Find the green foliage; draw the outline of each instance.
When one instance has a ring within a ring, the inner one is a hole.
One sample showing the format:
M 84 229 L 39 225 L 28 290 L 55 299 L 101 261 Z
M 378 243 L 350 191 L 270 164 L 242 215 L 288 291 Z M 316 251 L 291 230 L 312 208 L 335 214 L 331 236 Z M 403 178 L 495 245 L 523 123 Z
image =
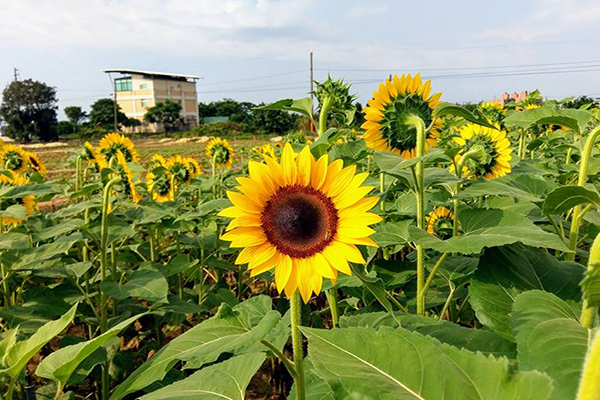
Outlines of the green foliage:
M 246 389 L 251 379 L 265 360 L 265 355 L 261 353 L 251 353 L 242 355 L 212 366 L 207 367 L 182 380 L 139 398 L 143 400 L 175 399 L 180 400 L 227 398 L 233 400 L 244 400 Z
M 92 105 L 89 115 L 89 122 L 92 127 L 98 127 L 110 131 L 115 131 L 115 104 L 113 99 L 107 98 L 96 100 Z M 120 110 L 120 106 L 117 104 L 116 108 L 117 116 L 117 124 L 126 126 L 128 123 L 128 117 Z
M 575 397 L 587 350 L 590 343 L 591 332 L 580 324 L 573 308 L 568 304 L 552 294 L 537 290 L 526 292 L 518 296 L 514 305 L 514 316 L 513 325 L 516 335 L 518 354 L 519 368 L 524 371 L 535 370 L 545 372 L 554 382 L 554 388 L 551 399 L 570 399 Z
M 144 116 L 144 120 L 147 122 L 160 124 L 165 131 L 170 132 L 176 129 L 181 123 L 181 110 L 182 108 L 180 104 L 168 99 L 153 106 L 149 108 Z
M 295 127 L 298 119 L 295 114 L 284 112 L 279 109 L 272 109 L 266 108 L 261 104 L 257 105 L 249 102 L 240 102 L 230 99 L 224 99 L 220 101 L 215 101 L 207 104 L 203 103 L 198 104 L 200 120 L 206 117 L 227 117 L 231 122 L 236 124 L 238 131 L 269 134 L 284 134 Z M 217 123 L 217 122 L 204 125 L 207 126 Z M 202 126 L 198 129 L 203 130 Z
M 55 88 L 49 86 L 42 82 L 29 79 L 21 81 L 17 80 L 10 83 L 2 92 L 2 100 L 0 106 L 0 120 L 5 123 L 7 136 L 21 142 L 29 142 L 33 140 L 50 141 L 56 139 L 56 131 L 52 128 L 56 122 L 57 98 Z
M 75 106 L 64 107 L 64 112 L 67 118 L 73 125 L 77 126 L 81 124 L 87 117 L 87 112 L 83 111 L 81 107 Z
M 329 330 L 301 328 L 309 342 L 309 360 L 314 366 L 313 373 L 328 383 L 335 398 L 350 398 L 354 396 L 367 396 L 374 399 L 433 399 L 437 398 L 454 399 L 476 398 L 497 399 L 548 399 L 552 389 L 552 381 L 539 372 L 514 372 L 506 358 L 495 358 L 459 349 L 422 335 L 399 328 L 395 330 L 385 329 L 353 328 Z

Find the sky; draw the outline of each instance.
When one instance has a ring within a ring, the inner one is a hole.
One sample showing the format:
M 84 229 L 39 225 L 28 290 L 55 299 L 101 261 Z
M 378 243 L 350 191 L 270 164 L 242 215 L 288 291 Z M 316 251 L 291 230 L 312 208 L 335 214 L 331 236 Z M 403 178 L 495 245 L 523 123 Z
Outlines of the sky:
M 442 101 L 461 102 L 490 100 L 506 91 L 539 90 L 549 98 L 588 95 L 600 97 L 600 2 L 596 0 L 443 1 L 267 0 L 0 0 L 0 87 L 5 87 L 13 78 L 13 68 L 18 68 L 20 78 L 39 80 L 57 88 L 61 114 L 65 106 L 80 106 L 87 110 L 96 99 L 111 96 L 111 83 L 103 68 L 128 68 L 198 75 L 202 77 L 197 84 L 199 101 L 206 102 L 227 98 L 258 103 L 307 96 L 310 82 L 309 53 L 314 52 L 314 79 L 322 82 L 329 72 L 333 78 L 344 78 L 363 103 L 371 97 L 379 82 L 391 74 L 417 73 L 431 78 L 434 92 L 443 92 Z

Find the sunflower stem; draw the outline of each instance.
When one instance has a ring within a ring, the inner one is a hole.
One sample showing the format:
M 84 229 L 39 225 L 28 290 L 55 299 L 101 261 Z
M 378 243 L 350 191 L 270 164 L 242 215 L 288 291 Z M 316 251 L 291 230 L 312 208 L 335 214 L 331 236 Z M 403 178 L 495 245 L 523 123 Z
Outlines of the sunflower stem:
M 327 127 L 327 119 L 328 113 L 333 103 L 333 99 L 329 96 L 325 97 L 325 98 L 321 107 L 319 118 L 318 135 L 320 136 L 326 131 Z
M 432 282 L 435 275 L 448 255 L 448 253 L 443 253 L 438 260 L 432 269 L 425 283 L 422 291 L 423 301 L 424 303 L 425 301 L 426 294 L 428 290 L 428 289 Z
M 455 167 L 455 173 L 458 179 L 461 180 L 462 178 L 462 173 L 467 161 L 473 159 L 477 160 L 481 158 L 482 156 L 483 149 L 479 147 L 474 147 L 462 155 Z M 453 237 L 458 235 L 459 222 L 458 217 L 459 200 L 455 198 L 453 201 L 453 212 L 454 216 L 453 223 Z M 461 187 L 460 181 L 456 185 L 455 197 L 459 194 Z
M 594 145 L 600 133 L 600 126 L 598 126 L 590 133 L 585 143 L 580 162 L 580 168 L 578 180 L 578 186 L 583 187 L 587 181 L 588 166 Z M 581 206 L 579 205 L 573 208 L 571 228 L 569 236 L 569 246 L 571 253 L 566 253 L 566 261 L 574 261 L 576 253 L 578 240 L 578 233 L 581 220 Z
M 301 325 L 301 307 L 299 291 L 297 289 L 293 294 L 290 300 L 291 316 L 291 330 L 293 350 L 293 356 L 296 375 L 295 379 L 296 387 L 296 400 L 305 400 L 305 387 L 304 376 L 303 361 L 304 353 L 303 355 L 302 336 L 299 328 Z
M 584 297 L 582 306 L 582 310 L 580 318 L 580 322 L 583 327 L 590 329 L 593 327 L 594 318 L 597 312 L 597 307 L 590 306 L 588 300 Z M 598 263 L 600 263 L 600 234 L 596 236 L 596 237 L 592 245 L 590 252 L 587 269 L 590 270 L 593 268 L 598 268 Z
M 81 188 L 81 177 L 80 179 L 81 171 L 81 156 L 78 156 L 76 160 L 75 183 L 75 192 L 79 192 Z
M 380 172 L 380 191 L 381 197 L 380 208 L 382 212 L 385 212 L 385 201 L 384 197 L 385 189 L 385 174 L 382 172 Z
M 16 376 L 12 376 L 10 380 L 8 390 L 6 394 L 6 400 L 11 400 L 13 399 L 13 395 L 16 384 L 17 377 Z
M 109 212 L 110 193 L 112 189 L 112 186 L 119 182 L 122 178 L 118 177 L 114 177 L 108 182 L 104 188 L 102 209 L 101 230 L 100 255 L 101 258 L 100 273 L 101 282 L 105 281 L 108 264 L 107 255 L 106 257 L 109 226 L 108 218 Z M 101 313 L 101 333 L 105 333 L 108 329 L 107 300 L 107 296 L 101 291 L 100 301 Z M 110 361 L 103 366 L 102 373 L 102 400 L 106 400 L 108 397 L 110 383 L 109 370 Z
M 329 304 L 331 313 L 332 321 L 332 327 L 335 328 L 338 326 L 339 320 L 339 312 L 337 300 L 337 288 L 329 288 L 326 292 L 327 299 Z
M 415 173 L 416 180 L 415 185 L 417 220 L 417 227 L 423 230 L 424 226 L 424 167 L 422 159 L 416 164 Z M 422 294 L 424 286 L 424 250 L 421 244 L 417 244 L 417 315 L 425 315 L 425 307 L 424 298 Z M 422 119 L 417 116 L 411 115 L 406 118 L 406 123 L 413 126 L 416 131 L 416 157 L 423 158 L 425 151 L 425 141 L 427 133 L 425 125 Z

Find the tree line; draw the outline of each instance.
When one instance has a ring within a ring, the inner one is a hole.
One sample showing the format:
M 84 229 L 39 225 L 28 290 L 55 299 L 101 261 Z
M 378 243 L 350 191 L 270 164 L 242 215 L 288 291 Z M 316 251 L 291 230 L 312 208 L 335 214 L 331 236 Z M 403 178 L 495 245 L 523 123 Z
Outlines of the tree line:
M 43 141 L 51 141 L 63 136 L 76 133 L 82 136 L 100 135 L 115 128 L 115 105 L 113 99 L 105 98 L 94 101 L 88 113 L 78 106 L 68 106 L 63 109 L 67 120 L 58 121 L 58 101 L 56 89 L 42 82 L 30 79 L 12 81 L 2 92 L 2 101 L 0 105 L 0 121 L 5 135 L 20 142 Z M 256 109 L 262 105 L 248 102 L 240 102 L 230 99 L 198 104 L 200 125 L 206 117 L 226 117 L 238 131 L 272 134 L 282 134 L 296 128 L 300 116 L 288 112 Z M 180 130 L 184 127 L 181 115 L 181 105 L 170 100 L 167 100 L 148 109 L 143 122 L 159 124 L 167 132 Z M 120 128 L 133 128 L 141 126 L 143 121 L 127 117 L 117 104 L 116 122 Z

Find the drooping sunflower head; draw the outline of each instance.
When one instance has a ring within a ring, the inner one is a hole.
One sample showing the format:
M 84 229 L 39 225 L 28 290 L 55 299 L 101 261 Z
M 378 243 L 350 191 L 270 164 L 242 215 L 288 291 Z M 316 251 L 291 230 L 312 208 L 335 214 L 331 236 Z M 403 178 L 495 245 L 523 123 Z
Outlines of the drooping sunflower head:
M 173 176 L 177 183 L 181 183 L 188 184 L 195 175 L 189 165 L 184 158 L 179 155 L 175 155 L 167 159 L 167 167 Z
M 22 198 L 10 199 L 8 204 L 3 204 L 3 206 L 20 205 L 26 209 L 26 216 L 32 215 L 33 211 L 38 209 L 38 207 L 34 195 L 27 195 Z M 29 180 L 23 176 L 13 172 L 11 176 L 0 174 L 0 186 L 20 186 L 28 184 Z M 23 222 L 23 219 L 15 217 L 6 216 L 1 218 L 2 225 L 9 225 L 16 226 Z
M 98 150 L 93 147 L 90 143 L 86 141 L 81 151 L 81 158 L 87 162 L 89 166 L 93 166 L 97 173 L 103 169 L 108 167 L 108 163 L 105 155 L 100 153 Z
M 203 174 L 203 173 L 202 169 L 197 161 L 192 157 L 186 157 L 182 159 L 184 160 L 183 161 L 191 172 L 192 174 L 192 178 L 197 175 L 199 175 Z
M 92 144 L 87 141 L 86 141 L 83 146 L 81 150 L 81 158 L 85 161 L 93 161 L 95 157 L 96 152 L 92 145 Z
M 147 167 L 151 170 L 158 167 L 162 167 L 167 168 L 168 164 L 166 159 L 161 155 L 160 154 L 157 154 L 153 155 Z
M 30 152 L 27 151 L 26 154 L 29 158 L 29 162 L 34 171 L 35 171 L 41 175 L 41 176 L 45 176 L 46 172 L 46 168 L 44 164 L 42 162 L 40 158 L 36 153 Z
M 260 146 L 254 146 L 252 150 L 261 156 L 265 157 L 266 156 L 270 156 L 268 157 L 274 158 L 276 157 L 275 153 L 275 149 L 272 145 L 267 143 Z
M 147 181 L 147 189 L 151 196 L 153 200 L 157 202 L 161 202 L 174 201 L 174 189 L 176 189 L 176 183 L 171 181 L 171 174 L 166 168 L 163 172 L 156 174 L 152 172 L 147 173 L 146 177 Z
M 375 232 L 369 226 L 382 220 L 381 216 L 368 212 L 378 201 L 378 197 L 366 197 L 373 187 L 361 186 L 369 174 L 365 173 L 356 174 L 356 165 L 344 167 L 341 159 L 329 164 L 327 154 L 315 161 L 307 145 L 299 154 L 295 153 L 290 145 L 286 143 L 281 156 L 281 163 L 270 157 L 265 157 L 266 164 L 249 161 L 249 177 L 238 178 L 238 191 L 226 192 L 233 206 L 224 210 L 218 215 L 233 218 L 221 239 L 231 242 L 231 247 L 243 248 L 236 260 L 237 264 L 247 264 L 253 277 L 275 267 L 275 282 L 279 291 L 284 291 L 289 298 L 297 289 L 306 303 L 313 293 L 320 293 L 323 277 L 336 281 L 338 271 L 350 275 L 351 271 L 348 262 L 359 263 L 365 262 L 356 245 L 378 246 L 368 237 Z
M 483 102 L 479 105 L 479 109 L 481 113 L 491 124 L 500 124 L 503 122 L 506 111 L 502 105 L 494 101 L 490 101 L 488 102 Z
M 440 136 L 437 130 L 441 125 L 441 121 L 434 118 L 434 111 L 439 103 L 441 93 L 431 95 L 431 81 L 423 83 L 419 73 L 413 77 L 409 74 L 400 76 L 394 76 L 393 80 L 386 79 L 385 83 L 380 83 L 379 90 L 373 93 L 373 99 L 368 101 L 368 106 L 364 108 L 365 116 L 365 121 L 361 127 L 366 131 L 363 137 L 368 147 L 376 150 L 389 151 L 398 154 L 407 159 L 414 158 L 416 154 L 416 144 L 417 140 L 416 131 L 414 127 L 405 123 L 406 118 L 410 115 L 418 116 L 423 120 L 426 126 L 431 126 L 425 145 L 425 152 L 431 147 L 437 146 L 437 140 Z
M 206 147 L 206 154 L 209 159 L 214 161 L 215 165 L 221 167 L 231 168 L 233 164 L 233 149 L 227 140 L 218 137 L 210 140 Z
M 471 123 L 469 123 L 459 128 L 460 136 L 452 139 L 463 148 L 460 151 L 456 156 L 457 160 L 465 153 L 470 150 L 475 146 L 479 149 L 483 149 L 483 154 L 480 160 L 473 159 L 468 160 L 463 171 L 463 175 L 473 179 L 481 177 L 489 180 L 495 178 L 505 175 L 511 171 L 510 163 L 512 150 L 505 131 L 494 129 Z
M 134 175 L 132 171 L 129 167 L 125 155 L 121 151 L 117 151 L 116 154 L 117 160 L 117 164 L 115 167 L 115 173 L 121 177 L 121 182 L 123 189 L 124 194 L 131 198 L 135 204 L 141 200 L 141 197 L 137 191 L 134 181 Z
M 0 167 L 12 172 L 20 174 L 26 171 L 30 161 L 26 151 L 21 147 L 16 145 L 10 144 L 4 144 L 0 149 Z
M 127 162 L 139 162 L 139 156 L 137 151 L 134 146 L 133 142 L 128 138 L 121 134 L 117 133 L 111 133 L 104 136 L 99 143 L 99 152 L 106 157 L 107 160 L 117 156 L 117 152 L 120 151 Z
M 444 206 L 438 207 L 429 213 L 425 218 L 427 226 L 427 232 L 438 236 L 443 239 L 446 239 L 452 236 L 454 216 L 452 212 Z

